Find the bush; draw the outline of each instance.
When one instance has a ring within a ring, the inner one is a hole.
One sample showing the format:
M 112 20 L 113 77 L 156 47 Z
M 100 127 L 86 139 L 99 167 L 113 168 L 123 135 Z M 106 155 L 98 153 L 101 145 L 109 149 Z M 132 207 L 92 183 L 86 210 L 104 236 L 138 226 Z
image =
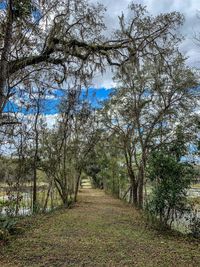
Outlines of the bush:
M 5 215 L 9 217 L 13 217 L 17 214 L 16 213 L 17 204 L 19 208 L 19 204 L 23 198 L 22 196 L 16 196 L 13 192 L 9 191 L 8 193 L 7 191 L 7 200 L 2 201 L 1 199 L 0 202 L 0 214 L 1 214 L 3 210 L 5 214 Z
M 146 207 L 149 213 L 159 219 L 160 225 L 165 226 L 171 227 L 172 222 L 177 218 L 181 218 L 185 212 L 189 209 L 187 202 L 187 189 L 189 188 L 193 175 L 193 171 L 192 167 L 188 164 L 177 162 L 177 159 L 173 156 L 167 155 L 161 151 L 153 153 L 150 158 L 148 166 L 148 172 L 149 178 L 153 184 L 153 189 L 147 207 Z
M 5 240 L 9 239 L 9 236 L 12 235 L 17 234 L 22 232 L 22 231 L 21 227 L 18 227 L 17 224 L 18 221 L 17 220 L 13 218 L 6 217 L 4 218 L 0 218 L 0 240 Z
M 7 241 L 8 240 L 10 236 L 9 232 L 5 229 L 1 229 L 0 227 L 0 240 L 5 241 Z
M 195 213 L 190 222 L 189 228 L 191 232 L 191 235 L 195 238 L 200 238 L 200 219 L 197 214 L 198 213 Z

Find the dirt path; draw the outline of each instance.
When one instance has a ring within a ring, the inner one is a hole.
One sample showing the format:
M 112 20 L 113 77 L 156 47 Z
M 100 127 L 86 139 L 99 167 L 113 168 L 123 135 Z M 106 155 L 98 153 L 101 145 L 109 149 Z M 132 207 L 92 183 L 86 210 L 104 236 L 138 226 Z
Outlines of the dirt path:
M 39 267 L 63 266 L 61 267 L 74 266 L 143 266 L 148 267 L 163 266 L 192 266 L 196 267 L 200 266 L 200 244 L 193 244 L 188 241 L 178 238 L 160 235 L 155 231 L 147 229 L 142 221 L 140 214 L 128 205 L 118 200 L 104 194 L 102 191 L 89 189 L 89 190 L 84 189 L 80 195 L 78 204 L 73 209 L 67 210 L 62 210 L 46 215 L 40 215 L 33 219 L 29 219 L 32 225 L 24 235 L 19 237 L 1 250 L 0 261 L 0 267 L 14 266 Z

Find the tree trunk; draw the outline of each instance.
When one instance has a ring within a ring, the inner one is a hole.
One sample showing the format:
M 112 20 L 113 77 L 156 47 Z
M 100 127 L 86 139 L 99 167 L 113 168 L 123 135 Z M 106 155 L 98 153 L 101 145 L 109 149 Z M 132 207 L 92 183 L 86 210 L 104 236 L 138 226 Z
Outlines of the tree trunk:
M 0 62 L 0 118 L 2 114 L 2 113 L 8 98 L 9 98 L 9 93 L 7 92 L 5 92 L 8 75 L 8 71 L 9 53 L 11 48 L 12 38 L 13 17 L 13 0 L 9 0 L 8 2 L 7 9 L 7 17 L 5 33 L 4 38 L 4 45 L 2 51 Z
M 130 191 L 132 195 L 131 197 L 132 201 L 132 203 L 135 204 L 133 205 L 137 207 L 138 203 L 138 197 L 137 199 L 138 193 L 137 195 L 138 188 L 138 184 L 137 184 L 135 176 L 132 170 L 128 172 L 130 173 L 129 174 L 131 185 L 131 191 Z
M 136 206 L 138 206 L 138 199 L 137 195 L 138 191 L 138 187 L 137 184 L 133 184 L 135 185 L 132 185 L 132 197 L 134 206 L 138 207 Z
M 48 189 L 47 194 L 45 201 L 44 207 L 43 208 L 43 212 L 45 212 L 47 208 L 48 201 L 50 194 L 50 193 L 52 186 L 52 182 L 51 182 Z
M 131 180 L 130 193 L 130 200 L 129 202 L 133 204 L 137 207 L 138 205 L 138 199 L 137 195 L 138 197 L 137 191 L 138 193 L 138 184 L 134 181 L 136 180 Z
M 35 138 L 35 152 L 34 156 L 33 171 L 33 212 L 34 214 L 37 210 L 37 167 L 38 157 L 39 139 L 39 133 L 37 125 L 38 127 L 38 122 L 40 111 L 40 101 L 38 98 L 37 103 L 37 107 L 35 120 L 34 124 Z
M 144 192 L 143 193 L 144 189 L 144 180 L 145 176 L 144 178 L 145 172 L 144 173 L 145 166 L 144 168 L 145 164 L 144 162 L 143 162 L 141 167 L 139 171 L 138 189 L 138 207 L 142 209 L 143 207 L 144 198 L 143 194 Z
M 34 163 L 33 178 L 33 199 L 32 204 L 33 202 L 33 212 L 34 214 L 37 210 L 37 203 L 36 205 L 37 201 L 37 172 L 35 164 Z
M 141 177 L 140 178 L 138 189 L 138 207 L 142 209 L 143 207 L 143 183 L 144 179 L 145 178 Z
M 63 205 L 67 207 L 68 205 L 68 192 L 67 194 L 66 190 L 62 192 L 62 197 Z
M 131 188 L 130 186 L 127 191 L 126 191 L 122 197 L 122 199 L 126 199 L 128 193 L 130 192 Z
M 66 188 L 60 181 L 56 180 L 55 181 L 55 185 L 57 189 L 61 199 L 62 199 L 63 204 L 64 206 L 68 206 L 68 190 Z
M 81 175 L 81 171 L 80 171 L 76 181 L 75 193 L 74 198 L 74 202 L 77 202 L 77 199 L 79 187 Z
M 133 192 L 132 194 L 133 189 L 131 185 L 130 190 L 129 201 L 130 205 L 132 202 Z
M 147 153 L 146 155 L 146 150 L 144 147 L 143 151 L 142 160 L 139 170 L 139 174 L 138 178 L 139 176 L 138 185 L 138 206 L 141 210 L 143 208 L 144 202 L 144 197 L 143 193 L 144 189 L 145 173 L 146 163 Z

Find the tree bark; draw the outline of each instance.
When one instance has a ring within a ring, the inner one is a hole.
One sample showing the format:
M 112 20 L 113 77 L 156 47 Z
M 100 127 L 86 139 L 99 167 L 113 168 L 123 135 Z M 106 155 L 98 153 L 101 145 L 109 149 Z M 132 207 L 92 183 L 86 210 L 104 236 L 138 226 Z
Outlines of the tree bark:
M 58 179 L 54 179 L 56 188 L 57 188 L 59 194 L 61 199 L 62 199 L 62 201 L 64 206 L 68 206 L 68 191 L 62 182 Z
M 45 212 L 47 208 L 48 201 L 50 194 L 50 192 L 52 188 L 52 182 L 50 182 L 49 187 L 47 193 L 46 200 L 45 198 L 45 203 L 43 208 L 43 212 Z
M 1 117 L 4 108 L 7 101 L 8 96 L 5 91 L 8 77 L 8 70 L 9 58 L 9 54 L 11 47 L 12 41 L 12 37 L 13 17 L 13 0 L 9 0 L 8 2 L 7 15 L 6 27 L 4 39 L 4 45 L 2 51 L 0 62 L 0 115 Z
M 142 209 L 143 207 L 143 192 L 144 182 L 144 178 L 145 177 L 141 176 L 139 181 L 138 190 L 138 207 Z
M 144 196 L 143 196 L 145 176 L 146 160 L 147 154 L 146 156 L 145 149 L 142 156 L 142 160 L 141 165 L 139 169 L 139 173 L 138 188 L 138 207 L 142 209 L 144 204 Z
M 33 170 L 33 212 L 36 212 L 37 206 L 37 165 L 38 157 L 39 139 L 39 133 L 37 128 L 38 120 L 40 112 L 40 100 L 41 99 L 37 100 L 37 110 L 34 124 L 35 138 L 35 151 L 34 155 Z
M 75 193 L 74 198 L 74 202 L 77 202 L 78 191 L 79 189 L 81 174 L 81 171 L 80 171 L 77 178 L 76 182 Z

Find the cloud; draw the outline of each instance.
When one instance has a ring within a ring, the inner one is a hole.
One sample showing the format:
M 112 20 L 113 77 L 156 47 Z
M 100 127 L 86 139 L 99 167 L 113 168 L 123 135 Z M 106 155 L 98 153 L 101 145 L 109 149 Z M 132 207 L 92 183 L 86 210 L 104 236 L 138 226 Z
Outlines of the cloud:
M 142 0 L 138 1 L 124 0 L 90 0 L 90 2 L 98 2 L 103 4 L 107 9 L 105 16 L 105 23 L 107 27 L 107 35 L 109 36 L 118 26 L 118 17 L 123 11 L 127 16 L 127 6 L 132 2 L 145 5 L 148 11 L 153 15 L 157 15 L 160 13 L 165 13 L 170 12 L 177 11 L 183 14 L 185 18 L 184 24 L 179 31 L 184 35 L 185 39 L 180 46 L 181 51 L 187 58 L 187 64 L 192 67 L 200 67 L 200 44 L 199 46 L 195 43 L 194 39 L 194 35 L 200 32 L 199 26 L 200 24 L 200 20 L 197 15 L 200 10 L 200 0 L 159 0 Z M 95 87 L 101 87 L 102 85 L 109 88 L 114 86 L 112 79 L 112 74 L 109 69 L 106 75 L 102 76 L 99 73 L 93 82 Z
M 50 129 L 54 127 L 58 119 L 59 115 L 60 114 L 55 114 L 51 115 L 44 115 L 43 118 L 44 119 L 46 123 L 48 128 L 50 128 Z
M 117 84 L 113 81 L 112 76 L 113 78 L 113 73 L 111 69 L 108 67 L 106 71 L 103 75 L 99 72 L 95 73 L 92 83 L 92 84 L 96 89 L 104 87 L 102 88 L 114 88 L 116 85 Z

